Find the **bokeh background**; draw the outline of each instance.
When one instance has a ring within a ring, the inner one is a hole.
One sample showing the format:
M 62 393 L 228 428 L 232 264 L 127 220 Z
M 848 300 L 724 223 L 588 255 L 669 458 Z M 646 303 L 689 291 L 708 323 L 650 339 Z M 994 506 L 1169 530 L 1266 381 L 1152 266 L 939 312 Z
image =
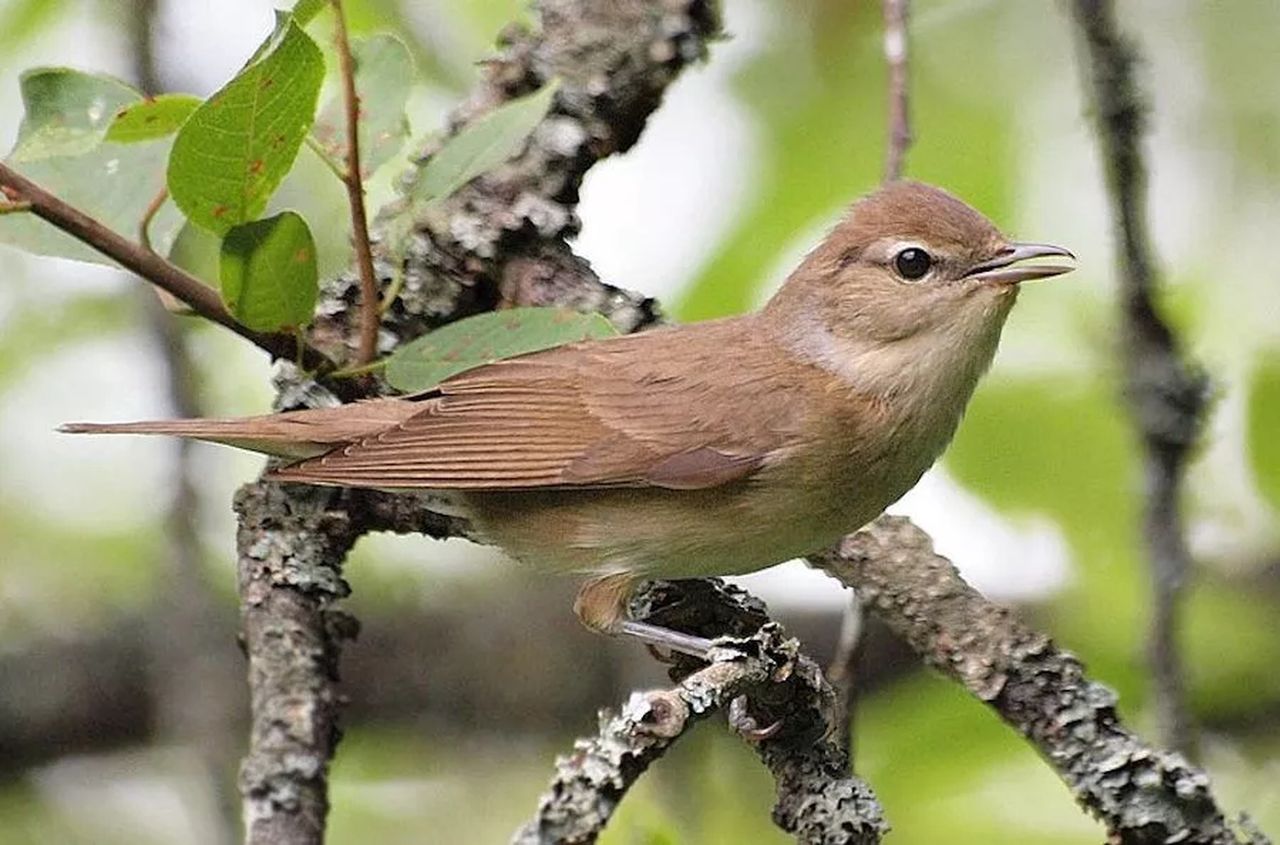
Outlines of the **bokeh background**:
M 242 749 L 245 700 L 235 639 L 232 491 L 260 468 L 256 457 L 200 446 L 189 457 L 197 494 L 177 510 L 194 529 L 195 563 L 178 567 L 172 523 L 176 450 L 162 441 L 69 438 L 52 432 L 61 421 L 167 415 L 174 403 L 150 295 L 123 272 L 0 251 L 0 843 L 234 842 L 234 764 Z M 1066 244 L 1081 257 L 1077 273 L 1024 291 L 994 366 L 943 463 L 893 510 L 915 516 L 973 582 L 1083 657 L 1096 677 L 1119 691 L 1123 716 L 1144 732 L 1153 730 L 1143 649 L 1150 602 L 1137 528 L 1142 491 L 1135 438 L 1119 403 L 1114 268 L 1101 175 L 1065 6 L 1051 0 L 915 0 L 911 28 L 912 109 L 917 137 L 907 175 L 949 187 L 1018 237 Z M 1272 835 L 1280 832 L 1280 271 L 1275 245 L 1280 226 L 1280 5 L 1272 1 L 1119 0 L 1124 24 L 1139 40 L 1151 105 L 1149 210 L 1169 315 L 1214 381 L 1212 418 L 1185 487 L 1196 573 L 1180 636 L 1204 762 L 1226 809 L 1247 810 Z M 461 543 L 377 537 L 361 542 L 347 569 L 365 636 L 343 656 L 351 709 L 333 774 L 332 842 L 501 842 L 532 809 L 557 753 L 630 689 L 663 681 L 641 648 L 593 638 L 569 614 L 570 583 L 535 579 L 491 552 Z M 581 248 L 608 282 L 658 295 L 680 320 L 735 313 L 758 305 L 847 203 L 879 181 L 886 129 L 879 3 L 868 0 L 724 0 L 727 39 L 675 84 L 635 151 L 594 168 L 583 189 Z M 1103 834 L 1032 751 L 982 707 L 879 636 L 857 725 L 858 767 L 881 795 L 898 843 L 1098 843 Z M 166 89 L 208 95 L 234 73 L 272 25 L 267 0 L 0 0 L 0 149 L 11 146 L 21 115 L 16 75 L 31 65 L 66 65 L 138 79 L 138 21 L 154 23 L 154 71 Z M 606 843 L 786 842 L 768 823 L 773 787 L 751 752 L 716 723 L 686 740 L 626 797 Z M 413 48 L 420 75 L 410 109 L 415 137 L 431 132 L 469 84 L 503 23 L 530 15 L 517 0 L 348 0 L 357 32 L 393 30 Z M 271 400 L 267 363 L 226 333 L 192 324 L 182 334 L 202 412 L 261 413 Z M 830 654 L 846 597 L 836 583 L 793 563 L 746 579 L 817 655 Z M 306 210 L 331 270 L 346 262 L 341 188 L 306 150 L 278 203 Z M 372 207 L 393 196 L 390 173 L 372 185 Z

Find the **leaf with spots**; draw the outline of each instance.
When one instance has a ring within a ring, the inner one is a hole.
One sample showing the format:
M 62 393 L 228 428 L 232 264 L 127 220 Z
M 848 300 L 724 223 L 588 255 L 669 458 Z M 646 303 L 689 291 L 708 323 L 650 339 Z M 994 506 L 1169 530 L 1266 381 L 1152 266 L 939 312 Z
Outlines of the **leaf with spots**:
M 355 81 L 359 104 L 359 143 L 362 175 L 367 178 L 401 149 L 408 137 L 409 125 L 405 110 L 414 77 L 413 60 L 406 45 L 394 36 L 384 34 L 353 43 L 352 50 L 355 63 Z M 322 109 L 313 130 L 316 139 L 332 158 L 344 163 L 348 156 L 344 99 L 339 92 Z
M 118 110 L 142 104 L 142 94 L 111 77 L 58 68 L 40 68 L 24 73 L 20 85 L 26 110 L 15 149 L 6 160 L 8 164 L 55 195 L 121 234 L 135 234 L 145 210 L 165 184 L 165 166 L 172 141 L 169 137 L 129 144 L 118 144 L 105 137 Z M 110 265 L 114 262 L 32 214 L 0 216 L 0 241 L 32 253 Z M 153 221 L 150 229 L 154 248 L 166 251 L 183 221 L 173 204 L 166 204 Z
M 594 313 L 581 313 L 561 308 L 516 308 L 480 314 L 451 323 L 398 348 L 388 361 L 385 376 L 391 385 L 401 391 L 414 392 L 431 389 L 448 377 L 488 363 L 582 340 L 617 335 L 618 331 L 605 317 Z
M 120 143 L 134 143 L 158 139 L 177 132 L 186 120 L 201 104 L 200 98 L 184 94 L 165 94 L 134 104 L 128 105 L 117 111 L 105 135 L 105 140 Z
M 268 41 L 275 44 L 262 57 L 245 67 L 235 78 L 194 111 L 178 133 L 169 162 L 168 185 L 175 202 L 190 220 L 220 235 L 259 216 L 292 165 L 314 119 L 316 104 L 324 74 L 324 61 L 318 46 L 291 20 L 285 20 L 281 31 Z
M 270 331 L 307 325 L 312 318 L 318 291 L 315 246 L 309 227 L 301 216 L 293 212 L 284 212 L 273 217 L 237 226 L 229 230 L 222 241 L 219 271 L 223 299 L 232 315 L 244 325 L 257 331 Z

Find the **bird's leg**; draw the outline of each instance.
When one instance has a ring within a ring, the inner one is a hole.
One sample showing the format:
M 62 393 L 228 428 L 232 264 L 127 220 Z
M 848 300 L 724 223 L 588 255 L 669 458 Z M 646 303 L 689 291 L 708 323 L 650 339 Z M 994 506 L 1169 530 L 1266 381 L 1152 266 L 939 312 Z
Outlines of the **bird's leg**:
M 580 588 L 574 603 L 574 612 L 587 628 L 607 635 L 624 635 L 633 637 L 647 644 L 683 653 L 708 661 L 714 646 L 712 640 L 691 635 L 627 618 L 627 603 L 636 582 L 635 576 L 625 572 L 618 572 L 588 580 Z

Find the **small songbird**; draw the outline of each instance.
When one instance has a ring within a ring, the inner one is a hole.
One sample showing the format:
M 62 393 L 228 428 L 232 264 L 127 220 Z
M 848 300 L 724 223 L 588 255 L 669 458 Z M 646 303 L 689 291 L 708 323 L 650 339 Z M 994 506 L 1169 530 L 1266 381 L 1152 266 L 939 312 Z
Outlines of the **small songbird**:
M 626 618 L 627 599 L 639 580 L 742 574 L 821 550 L 867 523 L 911 488 L 947 446 L 981 375 L 988 369 L 1021 282 L 1068 273 L 1071 265 L 1026 263 L 1033 259 L 1075 256 L 1059 246 L 1010 242 L 982 215 L 947 192 L 919 183 L 895 182 L 860 200 L 758 313 L 573 344 L 480 366 L 423 393 L 249 418 L 63 426 L 69 432 L 168 434 L 230 444 L 296 460 L 266 474 L 275 481 L 381 489 L 437 491 L 466 512 L 481 532 L 520 560 L 545 570 L 586 574 L 574 610 L 588 627 L 686 651 L 705 652 L 708 642 Z

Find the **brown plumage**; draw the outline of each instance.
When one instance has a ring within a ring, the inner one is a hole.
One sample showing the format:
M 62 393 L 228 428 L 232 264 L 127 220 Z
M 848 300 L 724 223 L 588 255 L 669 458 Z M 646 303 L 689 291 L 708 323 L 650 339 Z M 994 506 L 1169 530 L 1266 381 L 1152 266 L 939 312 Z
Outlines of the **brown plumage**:
M 625 600 L 636 578 L 742 573 L 820 549 L 865 523 L 909 489 L 945 447 L 981 374 L 989 364 L 1020 281 L 1065 273 L 1068 267 L 1023 264 L 1024 259 L 1070 254 L 1054 246 L 1009 243 L 986 218 L 942 190 L 914 183 L 896 183 L 857 203 L 826 240 L 811 253 L 764 309 L 754 314 L 566 346 L 476 368 L 419 395 L 244 419 L 66 426 L 67 431 L 172 434 L 238 445 L 301 460 L 267 474 L 274 480 L 328 485 L 444 491 L 507 551 L 541 568 L 591 573 L 575 609 L 590 626 L 688 648 L 689 643 L 624 620 Z

